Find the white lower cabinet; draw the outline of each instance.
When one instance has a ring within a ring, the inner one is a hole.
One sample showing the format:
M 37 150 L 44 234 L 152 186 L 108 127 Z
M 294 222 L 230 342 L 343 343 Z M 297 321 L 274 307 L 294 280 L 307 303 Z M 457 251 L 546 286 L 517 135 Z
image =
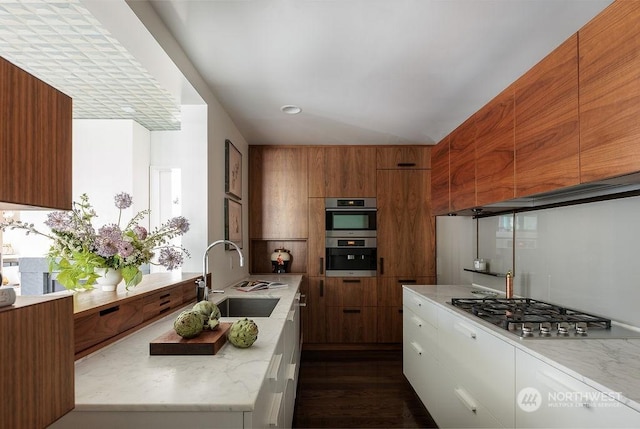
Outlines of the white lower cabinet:
M 504 340 L 497 334 L 465 317 L 410 290 L 403 289 L 403 372 L 437 424 L 441 428 L 492 428 L 499 427 L 532 428 L 640 428 L 640 413 L 618 401 L 616 392 L 601 392 L 533 356 Z
M 640 428 L 640 413 L 616 400 L 617 392 L 602 392 L 534 357 L 518 349 L 516 353 L 516 426 L 524 428 L 552 428 L 569 427 L 592 428 Z

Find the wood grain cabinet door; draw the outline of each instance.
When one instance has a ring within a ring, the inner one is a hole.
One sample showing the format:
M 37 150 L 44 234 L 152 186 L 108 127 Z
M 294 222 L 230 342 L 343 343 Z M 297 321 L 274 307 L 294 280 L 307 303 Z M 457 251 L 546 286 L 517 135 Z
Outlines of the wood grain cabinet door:
M 577 35 L 573 35 L 515 82 L 515 175 L 516 197 L 521 197 L 579 184 L 579 156 L 580 144 L 578 106 L 578 56 Z
M 0 132 L 0 146 L 3 151 L 0 160 L 0 169 L 3 178 L 0 182 L 0 200 L 17 204 L 65 210 L 70 210 L 72 203 L 72 104 L 71 98 L 0 57 L 0 116 L 2 120 L 2 132 Z
M 378 170 L 377 175 L 378 197 L 377 227 L 378 277 L 410 277 L 435 275 L 435 222 L 431 210 L 431 170 Z
M 452 211 L 457 211 L 472 208 L 476 206 L 475 180 L 476 176 L 475 165 L 476 160 L 475 149 L 476 128 L 475 117 L 472 116 L 452 132 L 449 137 L 450 147 L 450 202 Z
M 514 90 L 510 87 L 496 97 L 476 113 L 476 205 L 481 206 L 514 198 L 514 183 L 515 179 L 514 164 L 515 149 L 514 144 Z
M 616 1 L 579 31 L 580 143 L 580 167 L 581 179 L 583 183 L 640 171 L 640 151 L 637 146 L 640 138 L 640 54 L 640 1 Z
M 325 148 L 325 167 L 326 197 L 334 198 L 335 197 L 353 198 L 368 197 L 375 197 L 376 191 L 376 148 L 363 146 L 343 146 L 341 147 L 329 147 Z
M 308 232 L 308 184 L 307 149 L 302 147 L 285 147 L 249 146 L 249 177 L 250 195 L 249 202 L 250 206 L 249 227 L 250 238 L 261 239 L 288 239 L 307 238 Z
M 449 143 L 449 135 L 432 148 L 431 156 L 432 170 L 431 186 L 432 208 L 434 215 L 446 215 L 451 211 L 450 202 L 450 181 L 449 156 L 450 152 Z
M 431 169 L 431 146 L 405 145 L 400 146 L 377 147 L 377 169 Z
M 303 284 L 303 292 L 306 297 L 306 305 L 302 311 L 302 318 L 304 341 L 307 343 L 326 343 L 327 339 L 326 330 L 326 322 L 325 299 L 326 293 L 324 277 L 309 277 L 307 285 Z

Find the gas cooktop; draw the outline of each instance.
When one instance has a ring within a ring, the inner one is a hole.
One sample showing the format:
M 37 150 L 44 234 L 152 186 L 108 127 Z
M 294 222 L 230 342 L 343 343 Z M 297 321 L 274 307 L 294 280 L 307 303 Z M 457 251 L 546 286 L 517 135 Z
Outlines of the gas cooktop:
M 549 303 L 528 298 L 453 298 L 451 304 L 488 322 L 500 327 L 522 338 L 555 339 L 567 339 L 640 338 L 640 332 L 629 329 L 613 324 L 611 320 L 577 310 Z

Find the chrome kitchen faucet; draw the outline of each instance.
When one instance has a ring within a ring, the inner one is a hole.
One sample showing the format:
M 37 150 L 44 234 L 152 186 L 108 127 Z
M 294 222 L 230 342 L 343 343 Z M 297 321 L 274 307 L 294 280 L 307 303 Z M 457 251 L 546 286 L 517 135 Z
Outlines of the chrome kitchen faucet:
M 217 240 L 208 246 L 204 253 L 203 260 L 203 274 L 201 279 L 196 280 L 197 288 L 197 300 L 207 300 L 208 298 L 207 274 L 208 270 L 208 254 L 211 249 L 217 245 L 222 244 L 227 244 L 233 246 L 239 254 L 240 259 L 239 263 L 241 267 L 244 266 L 244 258 L 243 254 L 241 250 L 234 242 L 227 240 Z M 213 293 L 224 293 L 224 290 L 212 290 Z M 202 287 L 203 293 L 201 297 L 199 292 Z

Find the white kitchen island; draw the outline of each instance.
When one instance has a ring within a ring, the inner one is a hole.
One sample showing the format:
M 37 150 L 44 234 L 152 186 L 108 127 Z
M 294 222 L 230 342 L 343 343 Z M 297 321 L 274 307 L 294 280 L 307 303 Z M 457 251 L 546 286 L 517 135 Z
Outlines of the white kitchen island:
M 51 428 L 182 428 L 231 428 L 279 426 L 291 426 L 300 353 L 299 314 L 299 287 L 302 280 L 302 275 L 265 275 L 251 278 L 287 283 L 289 287 L 244 293 L 227 286 L 224 294 L 210 294 L 210 301 L 217 303 L 229 297 L 280 298 L 270 317 L 252 317 L 259 327 L 258 339 L 251 348 L 244 349 L 236 348 L 227 342 L 217 354 L 204 356 L 152 356 L 149 352 L 149 343 L 162 334 L 173 329 L 173 321 L 183 308 L 132 334 L 75 362 L 75 409 L 53 424 Z M 231 322 L 239 318 L 221 318 L 222 322 Z

